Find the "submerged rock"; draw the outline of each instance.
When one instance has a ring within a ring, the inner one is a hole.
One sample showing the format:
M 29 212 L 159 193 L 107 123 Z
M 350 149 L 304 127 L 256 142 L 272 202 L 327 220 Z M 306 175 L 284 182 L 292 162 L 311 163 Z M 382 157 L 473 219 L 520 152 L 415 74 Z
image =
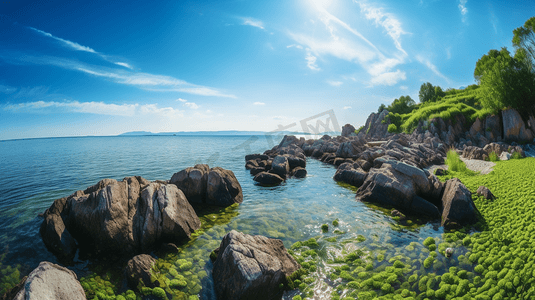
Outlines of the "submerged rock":
M 128 261 L 125 271 L 128 284 L 130 288 L 136 290 L 139 283 L 142 282 L 144 286 L 152 288 L 160 285 L 152 282 L 151 283 L 152 269 L 153 266 L 156 261 L 152 256 L 145 254 L 141 254 L 134 257 Z
M 31 300 L 54 299 L 85 300 L 86 296 L 84 291 L 74 272 L 61 266 L 46 261 L 40 263 L 38 267 L 29 274 L 22 288 L 15 297 L 14 300 Z
M 70 196 L 56 200 L 44 214 L 44 219 L 40 231 L 44 242 L 49 250 L 61 258 L 72 258 L 76 250 L 73 240 L 75 240 L 78 247 L 88 253 L 112 255 L 131 255 L 151 250 L 158 246 L 162 241 L 181 241 L 190 237 L 191 233 L 200 228 L 200 221 L 182 191 L 174 185 L 157 182 L 150 182 L 141 177 L 128 177 L 120 181 L 105 179 L 83 191 L 78 191 Z
M 301 267 L 286 250 L 281 240 L 273 239 L 258 235 L 254 236 L 231 230 L 222 240 L 213 269 L 213 275 L 215 290 L 219 299 L 227 299 L 244 300 L 248 299 L 265 300 L 282 299 L 283 290 L 278 286 L 286 283 L 286 278 Z

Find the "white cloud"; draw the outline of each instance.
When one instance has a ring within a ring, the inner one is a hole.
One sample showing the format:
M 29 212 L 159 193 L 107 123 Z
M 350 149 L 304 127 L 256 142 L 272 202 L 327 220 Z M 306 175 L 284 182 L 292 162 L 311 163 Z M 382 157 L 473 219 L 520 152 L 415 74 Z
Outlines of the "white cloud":
M 438 68 L 427 59 L 420 55 L 417 55 L 416 58 L 418 61 L 426 66 L 436 75 L 442 78 L 448 82 L 448 83 L 450 82 L 448 78 L 439 71 Z
M 316 62 L 317 58 L 311 54 L 310 50 L 308 49 L 307 48 L 307 53 L 305 58 L 307 61 L 307 66 L 312 70 L 318 71 L 321 70 L 317 65 Z
M 468 13 L 468 9 L 466 7 L 467 0 L 460 0 L 459 3 L 458 7 L 462 16 L 462 22 L 466 22 L 467 16 L 466 16 Z
M 262 102 L 254 102 L 253 105 L 262 106 L 266 104 Z
M 195 103 L 191 102 L 188 102 L 184 103 L 185 106 L 191 109 L 197 109 L 200 107 Z
M 406 32 L 402 29 L 402 25 L 400 21 L 391 14 L 383 12 L 382 8 L 373 7 L 362 2 L 354 1 L 359 4 L 361 8 L 361 11 L 365 13 L 366 18 L 369 20 L 374 20 L 375 24 L 384 28 L 389 36 L 392 38 L 397 49 L 405 54 L 407 53 L 404 50 L 401 45 L 401 35 L 406 34 Z
M 262 21 L 253 18 L 247 17 L 243 18 L 242 17 L 243 23 L 242 25 L 247 25 L 259 28 L 264 30 L 265 29 Z
M 133 66 L 132 66 L 127 63 L 123 62 L 115 62 L 115 64 L 121 66 L 125 67 L 129 69 L 133 69 Z
M 28 27 L 31 29 L 43 35 L 54 39 L 61 42 L 65 45 L 75 50 L 93 53 L 97 53 L 95 50 L 89 47 L 83 46 L 77 43 L 67 40 L 57 37 L 51 34 L 35 28 L 31 27 Z
M 381 85 L 386 85 L 390 86 L 394 85 L 400 81 L 406 79 L 406 73 L 402 71 L 398 70 L 394 71 L 396 72 L 388 72 L 382 73 L 376 76 L 373 76 L 370 82 L 370 86 Z
M 352 109 L 352 107 L 350 106 L 344 106 L 343 109 L 346 110 L 348 109 Z
M 73 101 L 61 102 L 51 101 L 47 102 L 43 101 L 35 101 L 16 104 L 10 104 L 3 107 L 4 111 L 37 112 L 41 111 L 44 109 L 60 109 L 56 112 L 66 111 L 78 113 L 84 113 L 104 115 L 125 116 L 130 117 L 138 115 L 143 115 L 152 114 L 167 117 L 179 117 L 183 116 L 183 111 L 169 107 L 160 108 L 157 104 L 145 104 L 141 105 L 137 103 L 133 104 L 118 104 L 99 102 L 85 102 Z
M 297 33 L 289 33 L 291 38 L 301 45 L 306 46 L 305 58 L 310 69 L 320 70 L 316 60 L 325 58 L 323 56 L 328 55 L 360 65 L 365 71 L 371 75 L 371 80 L 367 82 L 372 85 L 392 85 L 407 78 L 405 72 L 393 69 L 397 66 L 404 63 L 408 56 L 401 44 L 402 35 L 407 34 L 403 29 L 400 21 L 394 15 L 387 13 L 382 9 L 354 1 L 359 4 L 364 17 L 384 29 L 386 33 L 394 42 L 394 54 L 388 57 L 363 35 L 347 23 L 330 13 L 324 7 L 324 2 L 316 0 L 311 0 L 318 13 L 318 18 L 325 27 L 324 35 L 315 28 L 311 34 Z
M 304 48 L 300 45 L 296 44 L 291 44 L 293 45 L 288 45 L 287 48 L 291 48 L 294 47 L 299 49 L 303 49 Z
M 327 80 L 327 82 L 329 85 L 337 87 L 342 85 L 344 83 L 340 81 L 335 81 Z

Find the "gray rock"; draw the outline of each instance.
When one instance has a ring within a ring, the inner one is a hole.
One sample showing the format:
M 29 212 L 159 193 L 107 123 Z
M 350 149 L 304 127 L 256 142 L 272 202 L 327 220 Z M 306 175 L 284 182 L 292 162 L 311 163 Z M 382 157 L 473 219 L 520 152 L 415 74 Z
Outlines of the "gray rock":
M 342 163 L 338 168 L 334 176 L 334 180 L 338 182 L 342 182 L 358 187 L 362 186 L 368 174 L 368 173 L 361 169 L 358 164 L 346 163 Z
M 85 300 L 86 298 L 85 293 L 74 272 L 68 269 L 46 261 L 40 263 L 39 266 L 30 273 L 27 278 L 22 289 L 18 293 L 13 300 L 40 300 L 44 299 Z
M 522 141 L 531 142 L 533 139 L 533 134 L 526 126 L 519 113 L 514 109 L 508 109 L 502 111 L 503 124 L 504 132 L 504 139 L 511 141 Z
M 272 164 L 271 173 L 277 174 L 278 175 L 282 178 L 286 178 L 290 171 L 290 166 L 288 160 L 288 158 L 284 156 L 278 155 L 273 160 Z
M 276 174 L 265 172 L 260 172 L 252 179 L 260 185 L 265 186 L 273 186 L 281 184 L 284 180 L 283 178 Z
M 152 256 L 145 254 L 141 254 L 134 257 L 128 261 L 125 271 L 128 285 L 131 289 L 136 290 L 141 280 L 144 286 L 152 288 L 159 286 L 159 283 L 151 282 L 152 272 L 152 268 L 156 260 Z
M 447 181 L 442 199 L 442 204 L 443 208 L 441 225 L 448 229 L 475 223 L 477 222 L 477 211 L 470 192 L 458 178 L 454 178 Z
M 233 172 L 219 167 L 213 167 L 209 172 L 207 177 L 206 194 L 206 199 L 204 203 L 205 204 L 226 207 L 236 203 L 243 203 L 243 195 L 241 186 L 238 181 Z
M 158 246 L 163 240 L 179 242 L 189 238 L 192 232 L 200 228 L 200 221 L 181 190 L 174 185 L 154 182 L 151 183 L 141 177 L 128 177 L 121 181 L 106 179 L 83 191 L 78 191 L 69 197 L 56 200 L 52 206 L 45 212 L 41 232 L 43 240 L 48 249 L 59 257 L 69 257 L 73 252 L 62 243 L 58 243 L 68 232 L 77 242 L 79 248 L 91 253 L 105 255 L 130 255 L 151 250 Z M 60 221 L 63 221 L 64 229 L 59 231 L 62 227 Z
M 188 201 L 192 204 L 212 205 L 225 207 L 237 203 L 243 202 L 243 195 L 241 186 L 232 171 L 217 167 L 210 169 L 208 165 L 204 164 L 199 164 L 176 173 L 172 176 L 169 182 L 175 185 L 183 191 Z M 249 160 L 247 164 L 253 170 L 259 168 L 259 163 L 254 160 Z
M 286 283 L 286 278 L 301 267 L 286 250 L 281 240 L 268 238 L 263 236 L 254 236 L 245 234 L 232 230 L 222 240 L 216 261 L 214 262 L 213 275 L 215 291 L 219 299 L 227 299 L 244 300 L 248 299 L 267 300 L 281 299 L 283 292 L 278 285 Z
M 297 167 L 292 170 L 292 177 L 299 178 L 305 178 L 307 175 L 307 170 L 301 167 Z
M 480 186 L 477 191 L 477 195 L 483 196 L 488 200 L 495 200 L 496 198 L 488 188 L 484 186 Z
M 349 124 L 347 124 L 342 127 L 341 137 L 342 136 L 347 137 L 352 136 L 356 136 L 355 131 L 356 130 L 355 127 Z

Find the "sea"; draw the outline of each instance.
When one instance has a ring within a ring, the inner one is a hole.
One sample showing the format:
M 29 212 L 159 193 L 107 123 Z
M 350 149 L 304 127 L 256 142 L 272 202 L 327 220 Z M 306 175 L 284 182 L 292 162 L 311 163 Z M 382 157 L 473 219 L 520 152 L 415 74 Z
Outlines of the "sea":
M 288 249 L 296 242 L 319 236 L 337 236 L 337 243 L 319 244 L 334 249 L 343 249 L 345 240 L 349 240 L 361 235 L 367 239 L 363 244 L 369 249 L 381 247 L 403 249 L 412 242 L 421 242 L 428 236 L 439 237 L 444 232 L 439 223 L 433 221 L 411 229 L 399 228 L 386 211 L 355 200 L 355 189 L 333 181 L 336 167 L 311 158 L 307 160 L 308 177 L 301 179 L 289 179 L 278 187 L 263 187 L 255 184 L 253 178 L 245 167 L 245 154 L 261 153 L 279 143 L 282 137 L 254 136 L 130 136 L 51 138 L 0 141 L 0 255 L 0 267 L 4 269 L 18 267 L 22 276 L 26 275 L 42 261 L 59 262 L 46 248 L 39 233 L 39 228 L 43 220 L 41 214 L 57 199 L 92 185 L 105 178 L 122 179 L 128 176 L 138 175 L 150 180 L 169 180 L 174 173 L 199 163 L 205 163 L 212 167 L 218 166 L 233 171 L 243 190 L 243 201 L 227 223 L 215 225 L 182 249 L 187 258 L 188 251 L 196 251 L 207 257 L 199 268 L 206 270 L 207 278 L 202 281 L 201 299 L 215 299 L 211 277 L 212 264 L 208 257 L 213 248 L 218 245 L 223 234 L 233 229 L 249 234 L 260 234 L 282 240 Z M 92 272 L 89 262 L 78 259 L 68 267 L 76 272 L 80 278 Z M 328 299 L 333 286 L 318 292 L 315 297 Z M 334 234 L 332 221 L 339 220 L 338 232 Z M 329 224 L 330 230 L 323 234 L 321 224 Z M 287 293 L 284 298 L 291 299 L 292 294 Z M 220 233 L 209 235 L 210 231 Z

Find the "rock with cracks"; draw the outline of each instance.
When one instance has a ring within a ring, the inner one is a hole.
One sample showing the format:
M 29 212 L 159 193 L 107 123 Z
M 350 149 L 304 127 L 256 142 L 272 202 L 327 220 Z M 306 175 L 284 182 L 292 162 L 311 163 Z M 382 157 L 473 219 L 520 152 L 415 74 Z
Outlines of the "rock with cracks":
M 49 250 L 61 258 L 72 259 L 77 247 L 88 253 L 99 255 L 132 255 L 149 251 L 158 247 L 161 242 L 178 242 L 189 239 L 191 234 L 201 226 L 200 221 L 182 191 L 178 189 L 175 185 L 158 182 L 150 182 L 140 176 L 124 178 L 121 182 L 111 179 L 105 179 L 83 191 L 78 191 L 67 197 L 56 200 L 44 214 L 44 219 L 40 231 L 44 242 Z
M 244 200 L 241 186 L 232 171 L 218 167 L 210 168 L 205 164 L 199 164 L 192 167 L 190 167 L 174 174 L 168 183 L 176 185 L 179 189 L 183 191 L 189 202 L 193 205 L 199 204 L 206 205 L 212 205 L 225 207 L 236 203 L 240 203 Z
M 286 283 L 286 278 L 301 267 L 286 250 L 281 240 L 268 238 L 263 236 L 254 236 L 231 230 L 223 239 L 220 245 L 218 255 L 213 268 L 213 276 L 215 289 L 218 299 L 244 300 L 248 299 L 263 300 L 273 300 L 282 298 L 283 290 L 278 286 Z

